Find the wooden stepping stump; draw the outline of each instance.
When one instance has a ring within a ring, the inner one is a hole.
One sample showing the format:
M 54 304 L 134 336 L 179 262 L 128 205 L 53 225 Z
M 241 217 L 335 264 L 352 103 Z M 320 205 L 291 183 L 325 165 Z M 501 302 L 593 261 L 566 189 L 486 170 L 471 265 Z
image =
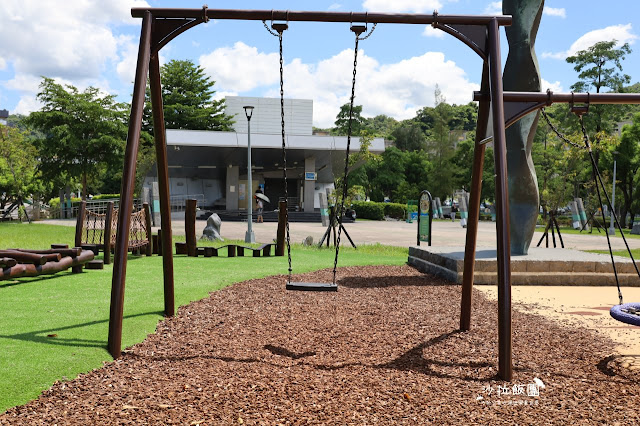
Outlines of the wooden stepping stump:
M 102 260 L 96 259 L 86 263 L 85 266 L 87 269 L 98 270 L 104 269 L 104 261 Z
M 175 244 L 176 250 L 176 254 L 181 255 L 186 255 L 187 253 L 187 246 L 186 242 L 176 242 Z

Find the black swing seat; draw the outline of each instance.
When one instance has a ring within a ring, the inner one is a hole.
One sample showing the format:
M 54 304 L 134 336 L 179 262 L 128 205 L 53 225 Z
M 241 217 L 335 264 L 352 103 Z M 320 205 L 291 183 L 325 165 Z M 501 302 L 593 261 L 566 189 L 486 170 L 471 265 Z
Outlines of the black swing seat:
M 338 290 L 338 285 L 331 283 L 321 283 L 299 282 L 288 282 L 286 285 L 286 290 L 305 291 L 334 291 L 334 292 Z

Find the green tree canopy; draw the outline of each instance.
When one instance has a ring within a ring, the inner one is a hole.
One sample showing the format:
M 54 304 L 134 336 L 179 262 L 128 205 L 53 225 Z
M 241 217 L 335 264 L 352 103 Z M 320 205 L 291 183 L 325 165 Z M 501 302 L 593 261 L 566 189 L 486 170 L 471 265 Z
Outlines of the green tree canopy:
M 348 103 L 341 106 L 340 110 L 336 117 L 334 132 L 337 135 L 348 135 L 350 103 L 349 105 Z M 355 136 L 360 135 L 364 125 L 364 119 L 361 115 L 363 109 L 362 105 L 353 105 L 353 115 L 351 127 L 351 134 Z
M 191 60 L 172 60 L 162 66 L 160 71 L 162 83 L 163 109 L 166 127 L 172 129 L 207 130 L 228 131 L 232 130 L 233 120 L 232 116 L 226 115 L 224 109 L 225 103 L 224 99 L 218 100 L 213 99 L 215 92 L 213 88 L 216 82 L 206 75 L 202 67 L 195 65 Z M 151 104 L 149 87 L 147 87 L 145 121 L 145 128 L 152 134 Z
M 378 115 L 371 118 L 364 118 L 364 127 L 375 135 L 383 137 L 388 137 L 396 126 L 398 125 L 398 121 L 395 119 L 386 115 Z
M 0 125 L 0 194 L 6 193 L 8 197 L 25 197 L 33 193 L 38 193 L 42 191 L 43 187 L 42 181 L 39 177 L 38 164 L 38 150 L 28 138 L 28 133 L 20 130 L 16 128 Z
M 639 174 L 640 168 L 640 113 L 636 113 L 633 117 L 633 124 L 624 126 L 617 149 L 616 162 L 618 187 L 623 196 L 623 203 L 619 204 L 620 212 L 620 219 L 621 226 L 625 226 L 627 212 L 638 213 L 633 207 L 640 195 L 640 178 Z
M 35 145 L 39 152 L 41 170 L 44 178 L 50 180 L 60 187 L 73 181 L 82 183 L 82 197 L 86 196 L 90 179 L 99 177 L 100 168 L 112 164 L 122 164 L 122 160 L 127 131 L 126 123 L 128 107 L 115 101 L 114 96 L 102 94 L 98 88 L 90 87 L 81 92 L 75 87 L 71 85 L 62 86 L 49 78 L 44 78 L 40 85 L 40 91 L 36 97 L 43 105 L 42 110 L 32 113 L 26 123 L 44 135 L 36 139 Z
M 579 80 L 571 86 L 572 90 L 580 92 L 594 91 L 598 94 L 606 89 L 616 92 L 622 91 L 624 85 L 630 83 L 630 76 L 622 73 L 622 61 L 631 51 L 628 42 L 616 49 L 617 40 L 598 42 L 584 50 L 579 51 L 565 60 L 569 63 L 574 64 L 574 69 L 578 74 Z M 625 109 L 619 106 L 611 105 L 595 105 L 591 107 L 591 112 L 585 116 L 585 124 L 590 133 L 611 132 L 615 122 L 620 120 Z
M 425 146 L 425 137 L 424 133 L 419 125 L 413 121 L 409 120 L 406 120 L 395 127 L 390 136 L 395 140 L 395 146 L 402 151 L 409 151 L 424 150 Z

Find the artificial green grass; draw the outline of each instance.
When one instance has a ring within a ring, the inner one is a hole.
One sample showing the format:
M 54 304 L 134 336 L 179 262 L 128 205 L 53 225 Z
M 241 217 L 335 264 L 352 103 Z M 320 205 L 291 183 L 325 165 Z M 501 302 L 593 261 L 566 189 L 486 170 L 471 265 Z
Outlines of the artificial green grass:
M 604 231 L 599 232 L 595 227 L 592 232 L 588 231 L 582 231 L 581 233 L 579 229 L 574 229 L 571 227 L 560 227 L 561 234 L 565 234 L 583 235 L 587 236 L 592 235 L 601 236 L 605 236 Z M 630 239 L 640 239 L 640 235 L 632 234 L 630 229 L 624 229 L 625 238 Z M 621 238 L 620 232 L 617 228 L 615 235 L 610 235 L 610 237 L 615 238 Z M 544 227 L 539 227 L 535 230 L 542 232 L 544 231 Z M 608 231 L 608 225 L 607 228 Z
M 33 399 L 57 380 L 68 380 L 98 367 L 112 359 L 106 349 L 110 299 L 112 265 L 105 265 L 105 270 L 87 270 L 80 274 L 64 271 L 54 275 L 0 281 L 0 394 L 0 412 Z M 191 258 L 184 256 L 174 256 L 175 298 L 176 307 L 208 296 L 209 292 L 217 290 L 235 282 L 287 273 L 287 257 L 234 257 Z M 162 258 L 157 256 L 147 257 L 130 256 L 127 266 L 122 344 L 124 348 L 142 341 L 149 334 L 155 331 L 157 323 L 162 319 L 163 303 Z M 13 248 L 46 249 L 53 243 L 73 244 L 75 228 L 71 227 L 37 224 L 0 223 L 0 248 Z M 406 262 L 409 249 L 377 245 L 364 245 L 355 250 L 350 247 L 341 247 L 339 266 L 370 265 L 400 265 Z M 295 274 L 333 267 L 334 249 L 318 249 L 297 244 L 292 246 L 293 268 Z

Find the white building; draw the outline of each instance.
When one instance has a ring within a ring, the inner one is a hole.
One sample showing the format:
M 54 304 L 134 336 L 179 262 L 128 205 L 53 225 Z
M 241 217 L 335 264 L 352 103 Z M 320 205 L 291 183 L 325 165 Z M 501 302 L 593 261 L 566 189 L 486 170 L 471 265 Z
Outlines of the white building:
M 235 116 L 234 132 L 179 130 L 167 130 L 170 191 L 172 198 L 194 197 L 204 201 L 199 202 L 205 207 L 216 210 L 244 210 L 253 193 L 260 187 L 271 200 L 271 204 L 265 207 L 270 210 L 276 209 L 278 200 L 284 197 L 284 189 L 280 99 L 240 97 L 226 97 L 226 113 Z M 311 212 L 320 208 L 319 194 L 333 188 L 334 174 L 339 175 L 343 174 L 347 137 L 312 135 L 313 104 L 311 100 L 285 99 L 285 139 L 289 204 L 307 212 Z M 247 180 L 247 120 L 244 109 L 246 105 L 254 106 L 251 122 L 252 182 L 250 189 Z M 371 152 L 380 153 L 384 151 L 384 138 L 375 138 L 370 148 Z M 353 154 L 360 149 L 359 137 L 352 137 L 350 150 Z M 146 177 L 145 186 L 151 186 L 157 178 L 154 170 L 153 175 Z

